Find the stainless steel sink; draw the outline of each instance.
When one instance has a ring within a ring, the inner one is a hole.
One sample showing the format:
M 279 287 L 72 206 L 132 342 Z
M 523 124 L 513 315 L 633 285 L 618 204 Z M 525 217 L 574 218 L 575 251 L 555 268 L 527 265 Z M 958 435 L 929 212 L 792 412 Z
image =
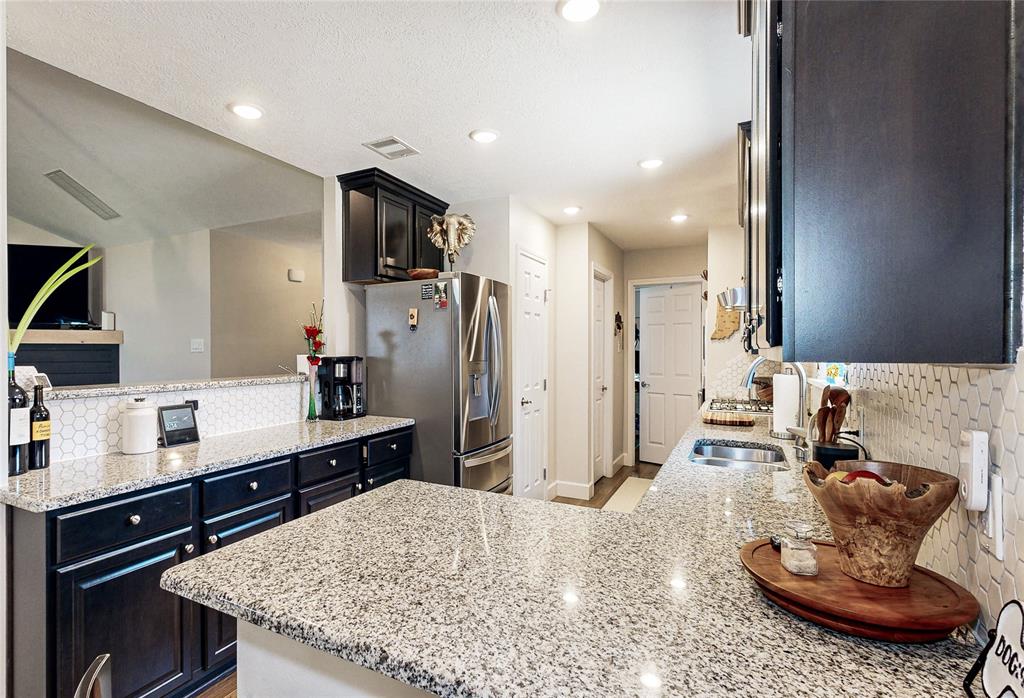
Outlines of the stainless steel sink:
M 694 463 L 748 472 L 761 472 L 766 473 L 784 471 L 789 469 L 785 462 L 785 457 L 781 452 L 766 448 L 759 448 L 738 444 L 697 444 L 690 455 L 690 461 Z

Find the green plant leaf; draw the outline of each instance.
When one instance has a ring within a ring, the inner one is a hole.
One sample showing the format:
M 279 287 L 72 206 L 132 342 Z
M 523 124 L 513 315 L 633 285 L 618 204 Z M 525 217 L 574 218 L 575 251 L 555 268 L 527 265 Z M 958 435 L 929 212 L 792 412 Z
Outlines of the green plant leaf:
M 39 290 L 20 320 L 14 335 L 9 344 L 8 351 L 12 353 L 16 353 L 25 333 L 41 306 L 60 285 L 79 272 L 99 262 L 103 256 L 95 258 L 68 271 L 71 266 L 95 245 L 90 244 L 71 257 L 67 262 L 55 271 Z

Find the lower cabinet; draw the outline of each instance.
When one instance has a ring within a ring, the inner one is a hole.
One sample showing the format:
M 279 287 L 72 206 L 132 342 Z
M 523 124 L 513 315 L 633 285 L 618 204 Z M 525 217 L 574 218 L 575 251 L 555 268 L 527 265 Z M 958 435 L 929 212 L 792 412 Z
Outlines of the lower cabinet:
M 203 553 L 221 548 L 277 526 L 291 519 L 293 506 L 291 493 L 263 503 L 257 504 L 203 521 L 202 540 Z M 236 620 L 230 616 L 203 606 L 202 618 L 203 669 L 209 670 L 229 659 L 233 659 L 236 640 Z
M 194 604 L 159 588 L 159 580 L 162 572 L 188 559 L 187 546 L 195 546 L 194 530 L 191 526 L 56 570 L 56 612 L 58 620 L 56 638 L 57 696 L 73 696 L 79 679 L 96 656 L 109 653 L 112 658 L 112 691 L 115 696 L 163 696 L 188 683 L 192 677 L 192 640 L 197 610 Z
M 198 555 L 224 547 L 408 475 L 412 431 L 406 429 L 253 464 L 51 512 L 35 513 L 13 508 L 10 517 L 12 625 L 12 695 L 46 698 L 71 698 L 85 670 L 98 655 L 111 654 L 112 698 L 182 698 L 196 695 L 235 666 L 236 620 L 159 588 L 162 572 Z

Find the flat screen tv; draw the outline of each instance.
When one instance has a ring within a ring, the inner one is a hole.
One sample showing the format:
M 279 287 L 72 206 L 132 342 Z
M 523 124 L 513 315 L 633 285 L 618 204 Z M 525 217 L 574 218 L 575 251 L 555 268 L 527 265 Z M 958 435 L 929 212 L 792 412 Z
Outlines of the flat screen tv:
M 9 319 L 11 328 L 15 328 L 40 287 L 54 272 L 81 248 L 37 245 L 8 244 L 8 267 Z M 79 273 L 69 279 L 42 305 L 30 327 L 35 328 L 54 328 L 71 323 L 89 322 L 89 275 L 91 269 Z

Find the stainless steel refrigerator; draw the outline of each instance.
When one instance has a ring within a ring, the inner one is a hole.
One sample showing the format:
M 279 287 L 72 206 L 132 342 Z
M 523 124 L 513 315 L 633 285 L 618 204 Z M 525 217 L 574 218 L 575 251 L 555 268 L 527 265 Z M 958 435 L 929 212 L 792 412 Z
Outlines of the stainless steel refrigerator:
M 508 337 L 509 285 L 463 272 L 450 272 L 434 280 L 388 283 L 366 287 L 367 344 L 366 367 L 368 413 L 385 416 L 407 416 L 416 420 L 411 477 L 422 481 L 500 492 L 512 490 L 512 404 Z

